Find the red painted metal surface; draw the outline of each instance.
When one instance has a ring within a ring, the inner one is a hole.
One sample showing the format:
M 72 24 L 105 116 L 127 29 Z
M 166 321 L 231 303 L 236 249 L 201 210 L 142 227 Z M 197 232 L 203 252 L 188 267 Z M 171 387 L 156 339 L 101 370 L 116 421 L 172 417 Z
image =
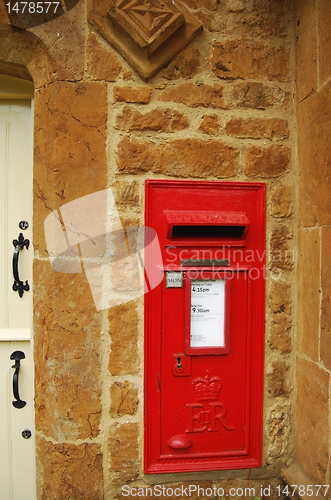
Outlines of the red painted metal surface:
M 146 184 L 146 226 L 155 229 L 160 242 L 163 264 L 161 271 L 164 275 L 163 281 L 145 295 L 145 473 L 153 473 L 260 467 L 261 463 L 264 332 L 265 260 L 265 185 L 260 183 L 243 183 L 200 181 L 148 180 Z M 150 272 L 153 255 L 146 247 L 145 264 Z M 174 279 L 166 279 L 169 272 L 181 273 L 168 276 Z

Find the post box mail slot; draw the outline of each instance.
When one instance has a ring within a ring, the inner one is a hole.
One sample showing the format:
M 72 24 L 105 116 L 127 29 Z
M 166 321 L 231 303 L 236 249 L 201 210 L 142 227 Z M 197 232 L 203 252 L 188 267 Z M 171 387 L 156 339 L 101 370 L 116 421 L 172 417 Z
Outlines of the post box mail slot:
M 169 245 L 176 243 L 178 245 L 180 241 L 182 245 L 196 245 L 197 240 L 203 240 L 206 245 L 218 245 L 227 242 L 240 243 L 245 246 L 245 241 L 249 226 L 249 221 L 246 214 L 233 212 L 219 212 L 203 211 L 199 212 L 191 211 L 164 211 L 168 226 L 167 235 Z
M 202 241 L 207 245 L 218 245 L 225 242 L 240 243 L 244 245 L 249 226 L 249 221 L 245 213 L 233 212 L 218 212 L 204 211 L 198 212 L 186 210 L 187 211 L 177 211 L 165 210 L 164 214 L 168 224 L 167 237 L 170 241 L 167 243 L 170 245 L 175 243 L 183 245 L 195 245 L 197 240 Z
M 163 281 L 145 296 L 145 473 L 177 472 L 259 467 L 261 463 L 264 331 L 265 187 L 263 183 L 235 183 L 229 182 L 148 180 L 146 184 L 146 225 L 156 230 L 160 242 L 163 264 Z M 145 256 L 147 266 L 153 258 L 147 248 Z

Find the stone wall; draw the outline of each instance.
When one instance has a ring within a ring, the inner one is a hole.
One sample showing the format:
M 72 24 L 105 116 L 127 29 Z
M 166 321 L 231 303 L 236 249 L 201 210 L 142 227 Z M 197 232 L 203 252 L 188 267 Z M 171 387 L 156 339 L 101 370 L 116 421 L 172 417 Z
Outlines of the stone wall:
M 149 483 L 179 485 L 197 482 L 202 487 L 255 486 L 260 497 L 260 486 L 272 485 L 272 496 L 276 496 L 277 476 L 293 455 L 294 438 L 293 415 L 293 317 L 297 316 L 294 302 L 297 212 L 296 125 L 294 107 L 294 26 L 291 0 L 184 0 L 188 10 L 203 26 L 203 31 L 147 83 L 106 40 L 92 21 L 93 13 L 105 10 L 107 2 L 80 2 L 62 16 L 47 23 L 23 30 L 11 27 L 2 3 L 0 7 L 0 72 L 33 79 L 35 86 L 34 225 L 34 310 L 35 390 L 38 500 L 78 499 L 111 500 L 123 498 L 122 485 L 146 487 Z M 143 297 L 97 313 L 85 274 L 60 274 L 51 269 L 44 236 L 44 220 L 56 208 L 80 197 L 111 187 L 124 225 L 143 224 L 145 178 L 168 178 L 261 181 L 267 184 L 267 251 L 265 377 L 263 440 L 263 467 L 257 470 L 232 471 L 179 475 L 143 476 Z M 301 259 L 301 279 L 312 302 L 316 300 L 314 292 L 319 283 L 311 268 L 318 270 L 320 255 L 312 249 L 327 246 L 328 238 L 327 215 L 319 205 L 312 214 L 307 205 L 312 196 L 302 196 L 300 225 L 313 227 L 300 229 L 299 248 L 309 256 L 309 273 L 302 273 L 308 259 Z M 325 402 L 322 408 L 326 419 L 328 374 L 318 356 L 331 368 L 326 349 L 326 325 L 322 328 L 321 355 L 318 351 L 316 337 L 309 331 L 310 317 L 303 308 L 300 313 L 303 334 L 298 363 L 304 377 L 314 375 Z M 301 104 L 303 117 L 328 89 L 325 85 L 320 92 Z M 298 405 L 308 395 L 311 386 L 300 382 Z M 323 291 L 322 324 L 327 314 L 328 288 Z M 312 181 L 304 182 L 310 192 L 321 189 Z M 297 419 L 300 432 L 307 432 L 304 420 Z M 327 205 L 326 181 L 321 188 Z M 321 255 L 325 265 L 324 281 L 327 277 L 326 256 Z M 326 116 L 326 106 L 322 106 L 320 120 Z M 314 170 L 317 183 L 321 171 Z M 324 451 L 326 436 L 319 446 Z
M 328 250 L 330 242 L 331 207 L 330 202 L 330 165 L 331 157 L 329 139 L 329 129 L 331 105 L 330 95 L 331 87 L 330 37 L 331 9 L 329 2 L 321 0 L 315 2 L 303 1 L 296 2 L 295 21 L 296 28 L 297 82 L 298 149 L 300 178 L 298 257 L 298 347 L 296 375 L 297 387 L 295 453 L 297 462 L 305 473 L 317 484 L 330 484 L 331 477 L 330 460 L 331 437 L 330 432 L 330 412 L 331 408 L 330 393 L 331 348 L 330 331 L 330 262 Z

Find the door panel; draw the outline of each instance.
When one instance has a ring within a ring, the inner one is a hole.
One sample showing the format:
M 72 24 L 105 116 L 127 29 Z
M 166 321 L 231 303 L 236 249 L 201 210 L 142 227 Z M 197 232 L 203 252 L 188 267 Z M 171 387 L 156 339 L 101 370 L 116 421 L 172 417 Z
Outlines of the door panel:
M 33 257 L 32 234 L 32 115 L 31 100 L 0 100 L 0 242 L 0 395 L 1 401 L 0 424 L 0 482 L 1 500 L 35 500 L 35 458 L 33 368 L 32 329 L 32 263 Z M 23 293 L 22 298 L 13 288 L 13 259 L 15 247 L 12 241 L 19 239 L 20 232 L 30 242 L 30 246 L 19 251 L 17 268 L 20 280 L 29 282 L 30 290 Z M 13 393 L 14 360 L 9 359 L 14 351 L 22 351 L 26 357 L 20 361 L 18 384 L 19 397 L 27 403 L 23 408 L 15 408 L 12 403 L 15 399 Z M 19 222 L 24 220 L 28 222 L 28 227 L 24 229 L 19 228 Z M 25 439 L 21 433 L 25 430 L 31 431 L 31 437 Z
M 31 324 L 32 300 L 32 293 L 24 293 L 22 298 L 12 290 L 13 278 L 12 265 L 14 249 L 13 240 L 18 238 L 20 232 L 31 241 L 32 231 L 32 137 L 31 102 L 24 100 L 0 101 L 0 160 L 1 170 L 0 195 L 1 203 L 0 238 L 2 243 L 0 247 L 0 277 L 2 285 L 0 293 L 0 328 L 13 330 L 9 333 L 9 338 L 26 336 L 28 332 L 17 332 L 17 329 L 30 329 Z M 19 256 L 19 270 L 20 278 L 31 283 L 32 275 L 32 246 L 29 250 L 23 249 Z M 29 221 L 29 227 L 25 230 L 21 230 L 17 224 L 22 220 Z M 1 331 L 2 337 L 5 332 Z

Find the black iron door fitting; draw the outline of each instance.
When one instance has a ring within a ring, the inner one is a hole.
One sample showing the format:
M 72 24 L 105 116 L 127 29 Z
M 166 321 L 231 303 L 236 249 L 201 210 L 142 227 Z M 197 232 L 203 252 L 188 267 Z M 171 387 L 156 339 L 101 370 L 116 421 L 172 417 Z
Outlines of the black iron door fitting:
M 22 400 L 21 399 L 19 395 L 19 378 L 20 364 L 20 360 L 25 358 L 25 356 L 24 352 L 20 351 L 15 351 L 11 354 L 10 358 L 11 360 L 15 360 L 15 364 L 11 367 L 15 369 L 15 371 L 13 375 L 13 394 L 15 399 L 12 403 L 15 408 L 19 409 L 23 408 L 26 404 L 26 402 Z
M 22 298 L 24 291 L 29 291 L 30 287 L 27 279 L 24 285 L 24 281 L 20 280 L 18 269 L 19 253 L 24 247 L 29 248 L 30 241 L 28 239 L 24 239 L 23 233 L 20 233 L 18 239 L 13 240 L 13 244 L 15 248 L 13 256 L 13 262 L 12 264 L 13 268 L 13 272 L 14 282 L 12 286 L 13 290 L 18 292 L 19 296 Z

